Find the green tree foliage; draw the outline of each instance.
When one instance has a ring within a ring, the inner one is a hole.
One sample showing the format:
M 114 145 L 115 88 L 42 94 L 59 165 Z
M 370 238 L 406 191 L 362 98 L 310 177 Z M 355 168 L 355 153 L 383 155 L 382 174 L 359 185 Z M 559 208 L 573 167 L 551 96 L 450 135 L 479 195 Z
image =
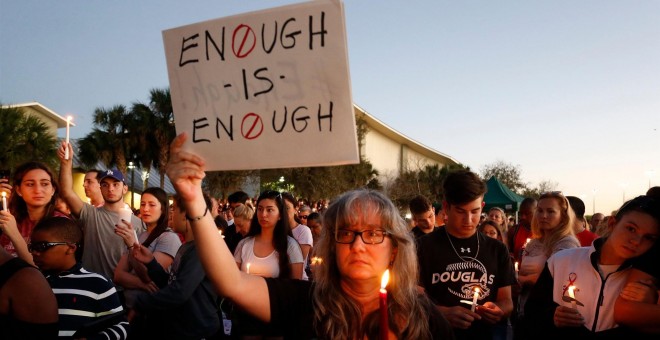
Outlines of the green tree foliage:
M 558 183 L 548 180 L 542 180 L 537 187 L 526 187 L 523 191 L 521 195 L 525 197 L 530 197 L 538 199 L 542 193 L 551 191 L 555 191 L 558 186 Z
M 249 182 L 257 177 L 259 172 L 254 170 L 247 170 L 243 171 L 223 171 L 207 172 L 203 184 L 204 190 L 210 193 L 211 196 L 225 198 L 232 193 L 241 189 L 241 187 L 244 183 Z
M 387 193 L 390 198 L 401 211 L 406 211 L 410 200 L 417 195 L 423 195 L 433 202 L 441 202 L 443 198 L 443 194 L 442 184 L 448 173 L 461 169 L 470 169 L 461 164 L 456 165 L 449 165 L 441 167 L 438 165 L 426 165 L 422 170 L 406 171 L 401 174 L 391 182 L 387 189 Z
M 4 169 L 13 169 L 18 165 L 26 161 L 35 160 L 43 162 L 47 164 L 52 168 L 57 168 L 59 163 L 57 158 L 56 151 L 58 144 L 57 138 L 49 132 L 48 126 L 36 117 L 25 114 L 21 108 L 3 107 L 0 104 L 0 166 Z
M 78 145 L 79 149 L 78 154 L 82 163 L 88 166 L 92 166 L 100 160 L 109 167 L 116 167 L 125 174 L 127 173 L 127 154 L 129 154 L 130 147 L 129 140 L 126 129 L 127 122 L 130 118 L 130 113 L 124 105 L 117 105 L 110 108 L 98 108 L 94 111 L 93 120 L 95 126 L 90 134 L 79 141 Z
M 111 108 L 97 108 L 94 113 L 94 128 L 90 133 L 79 141 L 79 157 L 82 163 L 89 167 L 94 166 L 99 160 L 108 167 L 117 167 L 120 171 L 127 173 L 127 163 L 131 161 L 148 172 L 153 166 L 160 171 L 160 187 L 164 187 L 165 177 L 165 168 L 169 158 L 169 145 L 175 135 L 171 98 L 169 89 L 151 89 L 149 104 L 134 103 L 129 111 L 124 105 L 117 105 Z
M 171 99 L 171 95 L 169 89 L 151 89 L 149 104 L 135 103 L 131 109 L 132 117 L 128 130 L 132 140 L 131 145 L 132 153 L 138 166 L 148 170 L 153 166 L 160 171 L 160 187 L 163 188 L 165 180 L 165 170 L 169 157 L 169 146 L 175 135 L 174 119 Z
M 481 170 L 481 176 L 485 181 L 489 180 L 493 175 L 501 182 L 514 192 L 521 195 L 527 188 L 527 184 L 521 179 L 521 170 L 519 165 L 515 165 L 499 160 L 493 163 L 485 165 Z
M 293 168 L 285 169 L 269 169 L 260 171 L 262 190 L 269 189 L 279 189 L 291 191 L 297 197 L 302 197 L 312 201 L 327 198 L 333 198 L 343 192 L 353 189 L 364 187 L 368 187 L 376 190 L 381 189 L 380 185 L 377 180 L 378 174 L 369 161 L 364 160 L 357 164 L 338 166 Z M 285 182 L 280 182 L 280 178 L 284 178 Z

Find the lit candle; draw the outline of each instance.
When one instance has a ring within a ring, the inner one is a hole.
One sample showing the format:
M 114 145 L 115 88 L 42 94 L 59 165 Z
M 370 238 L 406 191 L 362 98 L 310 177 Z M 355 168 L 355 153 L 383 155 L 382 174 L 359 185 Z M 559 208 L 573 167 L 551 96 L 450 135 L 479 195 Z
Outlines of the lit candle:
M 69 151 L 70 131 L 70 126 L 72 118 L 71 116 L 67 116 L 66 121 L 66 134 L 65 153 L 65 160 L 68 160 L 69 158 Z
M 250 268 L 251 264 L 248 262 L 246 266 L 247 272 L 247 274 L 250 274 Z
M 516 279 L 518 279 L 519 273 L 519 264 L 517 260 L 514 264 L 515 270 L 515 275 Z
M 575 291 L 575 287 L 574 285 L 570 285 L 568 288 L 568 292 L 569 296 L 571 299 L 571 308 L 576 309 L 577 307 L 576 303 L 575 294 L 574 289 Z
M 523 248 L 526 248 L 528 244 L 531 240 L 531 238 L 527 238 L 525 244 L 524 243 Z
M 389 270 L 386 270 L 382 276 L 380 294 L 380 330 L 379 332 L 381 340 L 388 339 L 389 333 L 388 313 L 387 302 L 387 292 L 386 287 L 388 283 L 389 279 Z
M 475 311 L 478 301 L 480 289 L 477 287 L 475 287 L 474 292 L 471 309 L 472 313 L 473 312 Z
M 6 191 L 5 193 L 3 190 L 2 195 L 2 206 L 3 204 L 2 209 L 4 210 L 8 210 L 7 205 Z

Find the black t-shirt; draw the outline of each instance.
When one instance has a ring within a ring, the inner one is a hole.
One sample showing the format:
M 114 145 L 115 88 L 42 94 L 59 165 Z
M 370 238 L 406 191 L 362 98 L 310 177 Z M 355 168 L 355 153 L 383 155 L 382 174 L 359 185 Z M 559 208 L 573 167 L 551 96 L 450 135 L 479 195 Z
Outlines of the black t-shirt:
M 431 233 L 426 233 L 423 231 L 417 226 L 416 226 L 410 230 L 413 236 L 415 239 L 416 240 L 429 234 Z M 433 231 L 434 230 L 438 229 L 438 227 L 434 227 Z
M 514 270 L 506 246 L 498 240 L 490 238 L 478 232 L 466 239 L 459 239 L 448 234 L 445 227 L 436 230 L 418 241 L 418 258 L 420 270 L 420 283 L 434 302 L 442 306 L 463 306 L 470 309 L 470 305 L 459 302 L 463 300 L 472 301 L 475 287 L 480 289 L 478 304 L 482 305 L 487 301 L 496 302 L 498 288 L 510 286 L 516 282 Z M 482 321 L 474 321 L 471 327 L 466 330 L 453 329 L 457 339 L 492 339 L 492 326 Z
M 313 323 L 313 319 L 314 315 L 312 297 L 313 289 L 313 282 L 308 281 L 274 278 L 266 278 L 269 294 L 271 313 L 271 326 L 276 329 L 281 330 L 285 339 L 323 339 L 327 337 L 315 334 Z M 449 340 L 453 339 L 452 333 L 448 323 L 440 313 L 435 308 L 431 308 L 429 315 L 429 327 L 433 339 L 445 339 Z

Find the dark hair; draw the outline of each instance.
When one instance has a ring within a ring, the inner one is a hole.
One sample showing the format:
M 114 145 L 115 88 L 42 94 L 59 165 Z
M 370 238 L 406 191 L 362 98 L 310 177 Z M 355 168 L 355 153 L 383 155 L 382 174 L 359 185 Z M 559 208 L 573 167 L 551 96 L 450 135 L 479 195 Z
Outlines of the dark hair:
M 287 192 L 282 192 L 281 194 L 284 201 L 288 201 L 292 204 L 294 211 L 296 208 L 298 203 L 294 196 L 291 193 Z M 301 222 L 298 217 L 294 212 L 294 219 L 297 224 L 294 226 L 290 226 L 290 228 L 294 228 L 295 227 L 299 224 L 301 224 Z M 288 212 L 287 214 L 288 209 L 285 203 L 284 208 L 285 208 L 284 212 L 284 216 L 288 219 Z
M 225 218 L 220 215 L 218 215 L 214 220 L 216 227 L 224 232 L 228 227 L 228 223 Z
M 660 200 L 660 186 L 656 186 L 649 188 L 647 192 L 646 191 L 646 196 L 652 197 L 653 198 L 657 200 Z
M 240 203 L 245 204 L 248 199 L 250 198 L 248 194 L 242 191 L 238 191 L 229 195 L 227 200 L 229 204 L 234 203 Z
M 322 217 L 320 213 L 316 212 L 311 212 L 307 219 L 308 223 L 311 221 L 315 221 L 316 222 L 321 223 L 321 219 Z
M 585 209 L 585 205 L 583 201 L 579 198 L 575 196 L 566 196 L 567 200 L 568 200 L 571 207 L 575 213 L 576 217 L 580 219 L 584 219 Z
M 149 194 L 153 196 L 158 200 L 161 205 L 161 214 L 156 224 L 156 226 L 149 234 L 147 238 L 142 245 L 145 247 L 149 247 L 150 244 L 164 232 L 168 229 L 169 211 L 169 202 L 167 193 L 162 189 L 158 187 L 151 187 L 143 190 L 142 196 Z
M 51 183 L 54 189 L 54 193 L 50 200 L 45 207 L 45 213 L 43 218 L 52 216 L 55 210 L 56 202 L 59 192 L 59 186 L 51 169 L 46 164 L 35 161 L 29 161 L 18 166 L 14 173 L 12 190 L 8 204 L 9 210 L 16 220 L 19 223 L 28 217 L 27 205 L 25 201 L 17 192 L 17 190 L 20 186 L 24 177 L 29 171 L 36 170 L 43 170 L 49 175 Z
M 521 209 L 525 206 L 529 206 L 532 207 L 532 205 L 536 205 L 537 204 L 537 200 L 535 198 L 531 197 L 527 197 L 523 199 L 520 205 L 520 209 Z
M 660 198 L 653 197 L 651 196 L 641 195 L 624 203 L 621 207 L 617 212 L 615 216 L 617 221 L 619 220 L 626 214 L 633 211 L 647 214 L 654 218 L 659 225 L 660 223 Z
M 291 277 L 291 270 L 289 262 L 288 247 L 288 237 L 292 235 L 286 211 L 283 195 L 277 191 L 269 190 L 261 193 L 257 200 L 257 209 L 260 201 L 264 199 L 269 199 L 274 200 L 279 211 L 280 217 L 274 228 L 272 244 L 275 249 L 278 253 L 278 258 L 280 274 L 279 277 L 286 278 Z M 258 212 L 255 212 L 251 222 L 250 229 L 246 237 L 255 236 L 261 234 L 262 228 L 258 220 Z
M 36 224 L 31 234 L 41 231 L 49 232 L 57 236 L 61 240 L 56 240 L 66 242 L 79 244 L 82 238 L 83 233 L 79 225 L 73 220 L 69 218 L 60 216 L 48 217 L 43 219 Z
M 294 209 L 296 208 L 298 203 L 294 196 L 291 193 L 287 192 L 282 192 L 281 194 L 282 198 L 286 201 L 288 201 L 293 205 Z
M 432 209 L 432 205 L 429 199 L 424 196 L 420 195 L 418 195 L 411 199 L 409 203 L 409 208 L 412 214 L 422 214 Z
M 468 203 L 484 196 L 487 191 L 486 183 L 476 174 L 468 170 L 458 170 L 449 173 L 446 177 L 443 183 L 444 198 L 447 203 L 451 205 L 459 205 Z
M 85 172 L 86 174 L 89 173 L 95 173 L 96 177 L 95 177 L 98 181 L 99 179 L 99 174 L 101 171 L 97 169 L 91 168 L 93 169 L 90 169 Z
M 184 206 L 184 201 L 182 197 L 178 194 L 173 195 L 173 200 L 178 208 L 180 212 L 186 212 L 186 210 Z M 212 202 L 211 197 L 207 193 L 203 193 L 203 195 L 206 205 L 209 210 L 212 208 Z
M 503 234 L 501 229 L 499 225 L 494 221 L 489 219 L 487 219 L 479 225 L 477 229 L 481 232 L 483 233 L 486 225 L 489 225 L 495 228 L 497 232 L 498 240 L 504 242 Z

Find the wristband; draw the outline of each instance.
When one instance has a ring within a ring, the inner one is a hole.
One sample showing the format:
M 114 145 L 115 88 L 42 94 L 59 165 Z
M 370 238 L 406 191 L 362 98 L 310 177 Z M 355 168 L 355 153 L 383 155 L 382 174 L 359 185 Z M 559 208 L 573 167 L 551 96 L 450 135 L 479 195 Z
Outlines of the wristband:
M 209 213 L 209 209 L 208 206 L 207 206 L 205 211 L 203 215 L 194 217 L 189 217 L 187 213 L 186 213 L 185 217 L 188 221 L 193 222 L 199 221 L 200 220 L 204 217 Z

